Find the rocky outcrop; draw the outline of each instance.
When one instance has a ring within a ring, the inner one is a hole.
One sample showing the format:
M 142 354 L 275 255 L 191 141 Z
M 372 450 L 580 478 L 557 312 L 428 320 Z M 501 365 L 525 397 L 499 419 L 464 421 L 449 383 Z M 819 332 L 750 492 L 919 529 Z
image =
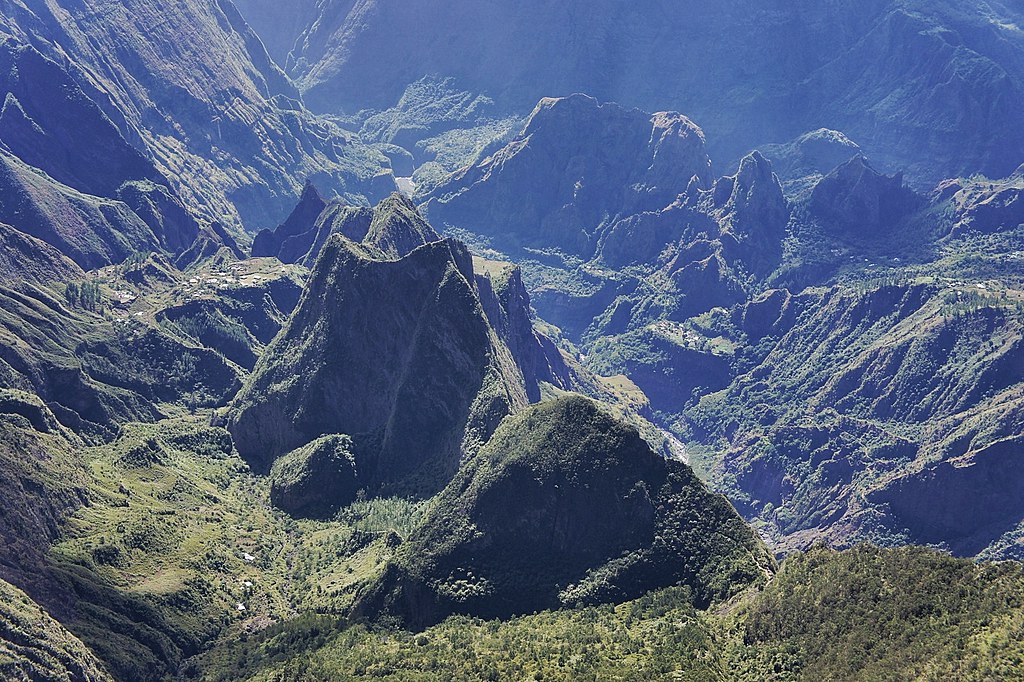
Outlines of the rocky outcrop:
M 357 600 L 356 612 L 365 616 L 387 614 L 399 617 L 410 628 L 422 628 L 455 613 L 496 619 L 564 605 L 626 601 L 654 588 L 676 584 L 689 585 L 698 606 L 721 600 L 773 574 L 775 562 L 723 497 L 710 494 L 687 466 L 658 457 L 634 429 L 605 414 L 595 403 L 577 395 L 541 404 L 505 421 L 485 448 L 459 472 L 375 586 Z
M 939 185 L 932 196 L 933 202 L 948 206 L 949 236 L 956 237 L 979 233 L 986 234 L 1012 230 L 1024 225 L 1024 165 L 1008 178 L 1000 180 L 975 179 L 971 180 L 949 180 Z
M 421 245 L 440 240 L 440 237 L 420 214 L 410 200 L 400 193 L 394 193 L 375 207 L 372 219 L 361 241 L 377 248 L 389 258 L 400 258 L 410 253 Z
M 361 480 L 351 439 L 347 436 L 331 435 L 322 437 L 276 460 L 270 473 L 270 499 L 273 504 L 295 517 L 324 517 L 336 511 L 341 504 L 356 497 L 357 491 L 367 483 Z
M 474 259 L 477 290 L 488 321 L 497 335 L 508 348 L 523 378 L 528 399 L 532 402 L 540 402 L 542 385 L 547 384 L 565 390 L 569 390 L 573 382 L 570 369 L 557 346 L 547 337 L 537 332 L 532 323 L 530 299 L 523 282 L 520 269 L 510 264 Z
M 284 262 L 296 262 L 310 250 L 314 236 L 309 235 L 320 215 L 328 205 L 312 182 L 307 181 L 297 204 L 285 221 L 274 230 L 265 229 L 259 232 L 254 238 L 251 250 L 252 257 L 277 257 Z
M 895 528 L 907 532 L 911 541 L 919 543 L 941 544 L 959 556 L 975 556 L 1008 531 L 1014 531 L 1024 516 L 1024 478 L 1019 465 L 1024 452 L 1024 437 L 1011 436 L 952 459 L 925 465 L 918 470 L 899 477 L 871 493 L 869 499 L 880 506 L 890 515 L 889 522 Z M 1019 556 L 1018 550 L 1011 552 L 1010 556 Z
M 630 216 L 611 225 L 602 236 L 599 246 L 599 257 L 602 263 L 617 267 L 655 264 L 674 257 L 678 264 L 671 269 L 680 269 L 678 253 L 685 254 L 699 243 L 714 243 L 714 250 L 722 251 L 724 259 L 741 266 L 745 270 L 762 277 L 778 265 L 790 211 L 779 180 L 768 161 L 757 151 L 742 159 L 736 175 L 722 177 L 706 190 L 697 179 L 688 184 L 685 192 L 664 208 Z
M 195 240 L 190 247 L 174 259 L 175 266 L 183 271 L 193 268 L 214 259 L 221 259 L 222 261 L 239 260 L 244 258 L 244 253 L 236 240 L 223 225 L 217 222 L 202 226 Z
M 779 179 L 768 160 L 758 152 L 753 152 L 741 161 L 736 175 L 720 178 L 708 192 L 701 192 L 696 200 L 699 209 L 715 220 L 720 230 L 719 240 L 722 244 L 725 257 L 728 261 L 741 263 L 744 270 L 759 277 L 764 277 L 780 264 L 782 256 L 782 243 L 790 217 L 790 210 Z
M 503 148 L 476 165 L 456 173 L 428 196 L 423 210 L 434 224 L 457 227 L 484 235 L 505 248 L 525 247 L 556 248 L 588 259 L 593 255 L 602 231 L 620 217 L 665 208 L 696 175 L 701 183 L 709 181 L 710 167 L 701 130 L 686 117 L 673 113 L 649 114 L 598 101 L 582 94 L 564 98 L 541 100 L 518 136 Z
M 802 309 L 800 297 L 795 297 L 786 289 L 772 289 L 735 308 L 733 312 L 734 323 L 755 343 L 768 336 L 780 336 L 791 328 Z

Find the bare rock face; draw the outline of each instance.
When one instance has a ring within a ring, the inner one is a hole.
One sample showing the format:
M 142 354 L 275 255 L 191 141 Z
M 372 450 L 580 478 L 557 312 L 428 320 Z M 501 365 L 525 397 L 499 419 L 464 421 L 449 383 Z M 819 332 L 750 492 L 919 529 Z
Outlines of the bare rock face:
M 66 62 L 53 61 L 35 48 L 7 37 L 0 42 L 0 93 L 4 98 L 0 111 L 0 204 L 0 219 L 54 246 L 86 268 L 119 262 L 137 251 L 160 250 L 176 256 L 190 247 L 200 233 L 201 226 L 150 159 L 131 144 L 108 113 L 88 93 L 88 88 L 76 81 Z
M 706 605 L 773 574 L 774 560 L 725 499 L 709 492 L 686 465 L 656 456 L 635 430 L 604 413 L 594 402 L 579 396 L 568 396 L 533 407 L 505 421 L 485 448 L 465 465 L 377 583 L 359 598 L 355 611 L 364 615 L 391 614 L 413 628 L 426 627 L 454 613 L 496 619 L 564 605 L 625 601 L 656 587 L 682 583 L 692 587 L 696 603 Z
M 618 217 L 665 208 L 696 175 L 702 183 L 709 181 L 710 165 L 701 130 L 686 117 L 672 113 L 649 114 L 598 101 L 582 94 L 558 99 L 542 99 L 521 132 L 511 143 L 480 163 L 456 173 L 428 196 L 423 210 L 432 223 L 459 227 L 491 237 L 496 244 L 514 248 L 523 246 L 552 247 L 589 259 L 594 253 L 600 234 Z
M 115 124 L 75 81 L 67 70 L 32 47 L 8 39 L 0 43 L 0 91 L 6 94 L 0 113 L 0 138 L 9 151 L 29 165 L 43 170 L 56 181 L 85 193 L 111 197 L 126 180 L 165 181 L 149 159 L 129 144 Z
M 346 11 L 354 4 L 354 0 L 349 0 L 321 2 L 317 0 L 300 0 L 284 3 L 274 0 L 237 0 L 236 5 L 248 24 L 258 33 L 271 57 L 280 65 L 284 66 L 303 31 L 316 19 L 319 11 L 332 14 L 327 8 L 333 4 L 346 4 Z
M 905 530 L 914 542 L 943 544 L 959 555 L 972 556 L 979 553 L 1005 533 L 1016 528 L 1024 512 L 1024 476 L 1019 465 L 1024 454 L 1024 437 L 1009 436 L 953 459 L 929 464 L 896 479 L 871 494 L 871 501 L 884 507 L 891 514 L 890 522 L 898 529 Z M 1020 556 L 1020 550 L 1010 551 L 1009 556 Z

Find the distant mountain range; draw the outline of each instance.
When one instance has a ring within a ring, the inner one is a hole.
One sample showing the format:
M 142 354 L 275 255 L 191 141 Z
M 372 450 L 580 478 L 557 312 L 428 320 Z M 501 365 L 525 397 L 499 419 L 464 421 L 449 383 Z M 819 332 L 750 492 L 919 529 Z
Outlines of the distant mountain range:
M 725 169 L 755 147 L 784 142 L 822 127 L 843 131 L 886 171 L 904 170 L 916 187 L 925 187 L 946 177 L 977 172 L 1001 178 L 1019 166 L 1024 137 L 1015 121 L 1024 99 L 1024 15 L 1016 3 L 1001 1 L 893 0 L 805 2 L 746 0 L 725 5 L 698 0 L 621 2 L 479 2 L 468 5 L 432 0 L 384 0 L 307 3 L 288 20 L 278 20 L 279 10 L 261 0 L 239 0 L 239 8 L 273 46 L 292 45 L 283 64 L 315 111 L 347 114 L 393 107 L 408 86 L 426 76 L 454 79 L 457 88 L 488 96 L 503 111 L 526 112 L 540 97 L 583 93 L 649 111 L 683 111 L 707 131 L 713 156 Z M 295 17 L 303 14 L 311 19 L 299 30 Z

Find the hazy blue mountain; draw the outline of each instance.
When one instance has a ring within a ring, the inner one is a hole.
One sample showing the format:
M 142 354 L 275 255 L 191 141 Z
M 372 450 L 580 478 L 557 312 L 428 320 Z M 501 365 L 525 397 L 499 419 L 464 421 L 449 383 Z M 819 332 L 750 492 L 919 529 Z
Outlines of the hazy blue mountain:
M 509 143 L 477 164 L 454 173 L 427 195 L 423 212 L 436 224 L 482 234 L 500 248 L 554 248 L 585 259 L 591 259 L 604 232 L 619 218 L 664 208 L 693 181 L 700 187 L 710 182 L 710 164 L 702 130 L 684 116 L 676 113 L 651 114 L 604 103 L 583 94 L 564 98 L 541 100 L 520 132 Z
M 886 170 L 904 169 L 915 184 L 929 185 L 947 176 L 979 172 L 1002 177 L 1019 165 L 1024 138 L 1015 121 L 1024 99 L 1024 17 L 1016 4 L 1003 1 L 895 0 L 796 2 L 745 0 L 725 6 L 705 0 L 643 0 L 625 5 L 616 1 L 549 3 L 538 0 L 509 4 L 492 0 L 467 4 L 424 0 L 375 0 L 356 3 L 347 14 L 330 2 L 310 33 L 318 38 L 299 47 L 289 68 L 314 110 L 353 113 L 363 108 L 386 109 L 398 101 L 407 85 L 427 75 L 453 78 L 460 88 L 489 96 L 508 110 L 526 111 L 540 97 L 586 92 L 603 100 L 651 110 L 682 110 L 708 132 L 713 158 L 724 164 L 765 143 L 784 143 L 822 127 L 843 131 Z
M 323 21 L 323 17 L 330 17 L 332 13 L 330 5 L 344 5 L 333 12 L 347 12 L 355 2 L 348 0 L 340 3 L 329 3 L 322 0 L 292 0 L 288 2 L 281 2 L 277 0 L 237 0 L 235 4 L 247 22 L 261 38 L 270 56 L 280 65 L 286 65 L 290 54 L 300 36 L 316 21 Z
M 380 198 L 395 187 L 383 174 L 388 159 L 360 144 L 354 136 L 304 110 L 296 88 L 275 63 L 231 2 L 185 3 L 171 7 L 145 0 L 121 3 L 103 1 L 26 3 L 7 0 L 0 6 L 0 35 L 7 53 L 47 77 L 35 77 L 28 97 L 18 76 L 2 89 L 6 98 L 3 135 L 18 137 L 9 147 L 31 165 L 38 162 L 55 169 L 53 178 L 82 190 L 107 196 L 126 179 L 155 178 L 155 167 L 192 209 L 209 220 L 268 228 L 286 215 L 306 176 L 329 180 L 339 195 Z M 84 164 L 96 156 L 95 147 L 76 149 L 77 133 L 83 142 L 107 140 L 113 154 L 98 159 L 95 172 L 83 173 Z M 61 153 L 46 152 L 61 144 Z

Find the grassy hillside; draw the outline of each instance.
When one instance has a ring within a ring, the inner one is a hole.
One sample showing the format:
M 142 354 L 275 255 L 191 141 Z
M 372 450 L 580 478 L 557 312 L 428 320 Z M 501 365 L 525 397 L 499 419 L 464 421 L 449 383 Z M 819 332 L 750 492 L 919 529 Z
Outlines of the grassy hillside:
M 100 660 L 73 635 L 23 592 L 0 580 L 0 676 L 7 680 L 18 681 L 40 681 L 111 682 Z
M 214 649 L 189 664 L 189 680 L 331 680 L 370 676 L 384 680 L 505 679 L 562 680 L 642 680 L 657 679 L 754 681 L 955 679 L 960 680 L 1018 679 L 1024 671 L 1024 653 L 1019 642 L 1024 624 L 1024 577 L 1018 564 L 978 565 L 921 549 L 884 550 L 863 546 L 843 552 L 816 549 L 787 559 L 777 578 L 759 593 L 749 593 L 718 613 L 694 611 L 686 588 L 670 588 L 624 604 L 540 613 L 499 622 L 453 617 L 420 633 L 359 625 L 344 627 L 328 619 L 307 617 Z

